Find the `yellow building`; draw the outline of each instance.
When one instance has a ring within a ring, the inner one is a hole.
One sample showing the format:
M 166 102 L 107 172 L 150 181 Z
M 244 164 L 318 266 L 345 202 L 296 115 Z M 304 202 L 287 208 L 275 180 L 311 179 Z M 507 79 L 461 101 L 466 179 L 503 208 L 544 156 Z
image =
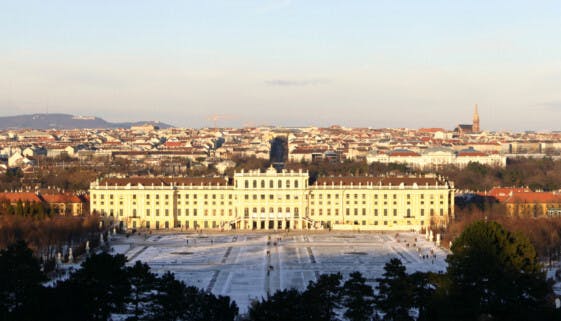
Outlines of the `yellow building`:
M 454 185 L 440 177 L 433 176 L 383 177 L 330 177 L 320 178 L 312 185 L 308 184 L 309 172 L 277 171 L 271 168 L 265 172 L 255 171 L 235 173 L 233 178 L 212 177 L 152 178 L 143 177 L 121 178 L 109 178 L 94 182 L 90 186 L 90 211 L 113 220 L 122 227 L 158 229 L 176 228 L 193 229 L 247 229 L 270 230 L 323 228 L 373 230 L 409 230 L 429 226 L 445 226 L 454 214 Z

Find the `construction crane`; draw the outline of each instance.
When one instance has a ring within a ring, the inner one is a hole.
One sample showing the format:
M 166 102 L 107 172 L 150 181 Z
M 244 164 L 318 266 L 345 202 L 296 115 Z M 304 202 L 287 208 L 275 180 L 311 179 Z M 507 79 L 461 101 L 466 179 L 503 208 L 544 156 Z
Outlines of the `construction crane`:
M 218 121 L 229 120 L 235 119 L 235 117 L 231 115 L 219 114 L 214 114 L 208 117 L 207 118 L 208 121 L 212 121 L 213 123 L 213 128 L 217 129 L 217 123 Z

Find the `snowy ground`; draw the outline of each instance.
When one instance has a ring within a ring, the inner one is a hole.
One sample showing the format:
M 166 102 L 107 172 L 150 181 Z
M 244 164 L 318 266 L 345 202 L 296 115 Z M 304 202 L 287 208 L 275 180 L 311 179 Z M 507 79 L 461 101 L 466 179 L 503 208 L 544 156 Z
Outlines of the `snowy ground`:
M 286 233 L 270 234 L 161 234 L 147 236 L 134 236 L 127 238 L 120 236 L 112 237 L 111 245 L 116 253 L 122 253 L 127 256 L 131 264 L 138 260 L 148 263 L 155 273 L 173 272 L 175 276 L 188 284 L 209 290 L 216 294 L 227 295 L 236 301 L 242 313 L 246 311 L 249 303 L 279 289 L 290 288 L 303 289 L 320 274 L 342 272 L 345 276 L 354 271 L 360 271 L 371 283 L 383 274 L 383 265 L 393 257 L 400 258 L 407 268 L 407 272 L 422 271 L 443 271 L 447 268 L 444 261 L 446 253 L 424 239 L 424 236 L 414 233 L 385 234 L 377 233 L 338 233 L 332 232 L 317 234 Z M 423 254 L 431 257 L 426 259 L 421 258 Z M 436 258 L 431 255 L 433 250 Z

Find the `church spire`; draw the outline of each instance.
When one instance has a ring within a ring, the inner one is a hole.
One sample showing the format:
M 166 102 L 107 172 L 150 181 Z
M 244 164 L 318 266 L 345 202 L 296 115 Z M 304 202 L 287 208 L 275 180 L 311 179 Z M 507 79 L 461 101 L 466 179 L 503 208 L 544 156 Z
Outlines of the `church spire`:
M 472 131 L 475 132 L 475 133 L 480 132 L 480 121 L 478 111 L 478 106 L 476 103 L 475 106 L 473 118 Z

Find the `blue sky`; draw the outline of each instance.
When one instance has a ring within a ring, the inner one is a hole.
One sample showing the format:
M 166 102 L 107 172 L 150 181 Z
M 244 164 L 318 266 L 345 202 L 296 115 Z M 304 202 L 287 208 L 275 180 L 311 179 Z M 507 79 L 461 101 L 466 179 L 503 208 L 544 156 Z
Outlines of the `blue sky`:
M 180 126 L 200 127 L 212 125 L 208 118 L 214 114 L 222 115 L 217 125 L 227 126 L 258 125 L 332 125 L 387 127 L 451 127 L 461 122 L 469 122 L 474 104 L 479 103 L 482 128 L 500 130 L 561 130 L 561 1 L 370 0 L 248 0 L 196 1 L 92 0 L 0 1 L 0 116 L 48 111 L 100 116 L 110 120 L 156 119 Z

